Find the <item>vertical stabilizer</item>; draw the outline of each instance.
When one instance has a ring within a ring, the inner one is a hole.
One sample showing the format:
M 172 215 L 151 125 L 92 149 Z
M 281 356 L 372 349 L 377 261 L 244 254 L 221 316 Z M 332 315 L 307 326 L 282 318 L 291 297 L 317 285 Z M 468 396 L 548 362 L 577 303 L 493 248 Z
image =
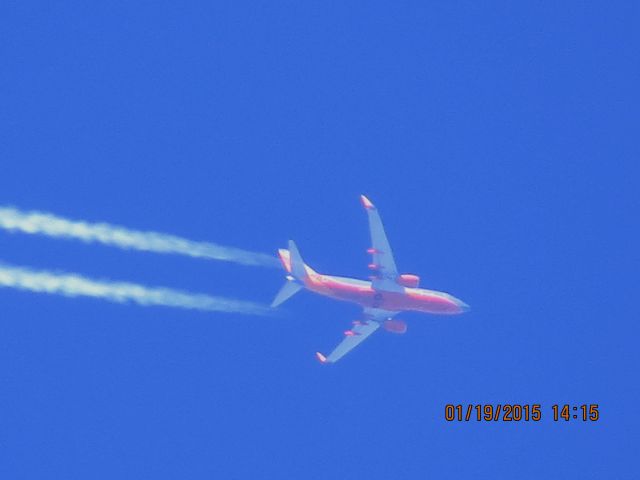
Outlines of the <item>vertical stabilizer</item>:
M 294 242 L 290 240 L 288 244 L 288 250 L 284 249 L 279 249 L 278 254 L 283 266 L 288 274 L 286 283 L 282 287 L 271 304 L 272 307 L 276 307 L 284 302 L 300 290 L 304 288 L 306 280 L 310 277 L 308 276 L 315 273 L 311 268 L 305 265 Z
M 303 281 L 308 275 L 307 269 L 295 244 L 292 240 L 289 240 L 288 247 L 289 247 L 290 257 L 291 273 L 296 280 Z

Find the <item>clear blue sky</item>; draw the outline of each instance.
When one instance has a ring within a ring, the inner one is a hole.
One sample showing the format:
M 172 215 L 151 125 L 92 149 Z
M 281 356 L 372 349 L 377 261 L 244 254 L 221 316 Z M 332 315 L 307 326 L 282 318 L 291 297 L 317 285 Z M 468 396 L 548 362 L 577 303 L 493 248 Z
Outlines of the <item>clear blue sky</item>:
M 181 235 L 262 252 L 273 252 L 293 237 L 310 265 L 323 272 L 365 277 L 368 239 L 359 193 L 368 194 L 381 211 L 400 269 L 421 275 L 425 287 L 448 291 L 472 305 L 472 312 L 454 319 L 405 314 L 410 329 L 404 337 L 378 333 L 334 367 L 319 366 L 312 353 L 332 349 L 358 309 L 302 293 L 285 305 L 283 317 L 266 318 L 137 307 L 0 289 L 0 477 L 5 478 L 287 478 L 332 479 L 445 478 L 637 478 L 638 399 L 638 178 L 637 163 L 638 7 L 630 2 L 418 2 L 373 2 L 345 5 L 340 2 L 5 2 L 0 9 L 1 94 L 0 125 L 0 203 Z M 268 303 L 282 283 L 281 271 L 111 249 L 0 232 L 0 259 L 13 264 L 225 295 Z M 543 403 L 541 423 L 445 423 L 445 403 Z M 595 424 L 552 422 L 549 407 L 555 403 L 600 403 L 601 420 Z

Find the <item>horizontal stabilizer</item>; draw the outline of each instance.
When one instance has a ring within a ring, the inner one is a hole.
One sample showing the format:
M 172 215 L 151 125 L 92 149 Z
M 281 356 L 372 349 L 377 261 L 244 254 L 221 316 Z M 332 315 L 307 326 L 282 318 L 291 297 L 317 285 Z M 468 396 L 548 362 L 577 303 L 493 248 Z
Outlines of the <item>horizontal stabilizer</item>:
M 288 280 L 282 287 L 276 296 L 271 305 L 271 307 L 277 307 L 291 297 L 301 289 L 304 287 L 293 280 Z

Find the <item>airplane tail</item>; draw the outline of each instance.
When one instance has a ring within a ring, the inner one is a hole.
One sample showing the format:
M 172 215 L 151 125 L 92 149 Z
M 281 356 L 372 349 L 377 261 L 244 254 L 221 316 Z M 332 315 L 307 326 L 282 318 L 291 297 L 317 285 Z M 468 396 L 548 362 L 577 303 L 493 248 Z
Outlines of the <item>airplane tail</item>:
M 300 290 L 304 288 L 304 285 L 310 274 L 315 273 L 311 268 L 306 265 L 302 259 L 295 243 L 290 240 L 288 244 L 289 249 L 279 249 L 278 254 L 284 268 L 288 273 L 286 282 L 276 296 L 271 305 L 272 307 L 276 307 L 291 297 Z

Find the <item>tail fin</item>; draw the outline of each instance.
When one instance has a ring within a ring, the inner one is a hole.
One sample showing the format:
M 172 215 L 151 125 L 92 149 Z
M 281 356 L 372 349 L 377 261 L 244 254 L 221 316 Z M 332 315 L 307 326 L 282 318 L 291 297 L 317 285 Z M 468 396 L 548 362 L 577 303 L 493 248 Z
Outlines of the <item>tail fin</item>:
M 280 305 L 304 287 L 305 280 L 308 278 L 310 274 L 315 273 L 311 268 L 305 265 L 294 242 L 290 240 L 288 245 L 289 249 L 280 249 L 278 253 L 284 268 L 289 274 L 286 282 L 276 296 L 271 305 L 273 307 Z
M 308 272 L 306 266 L 303 261 L 295 243 L 290 239 L 288 245 L 289 246 L 291 273 L 295 279 L 302 281 L 308 276 Z

